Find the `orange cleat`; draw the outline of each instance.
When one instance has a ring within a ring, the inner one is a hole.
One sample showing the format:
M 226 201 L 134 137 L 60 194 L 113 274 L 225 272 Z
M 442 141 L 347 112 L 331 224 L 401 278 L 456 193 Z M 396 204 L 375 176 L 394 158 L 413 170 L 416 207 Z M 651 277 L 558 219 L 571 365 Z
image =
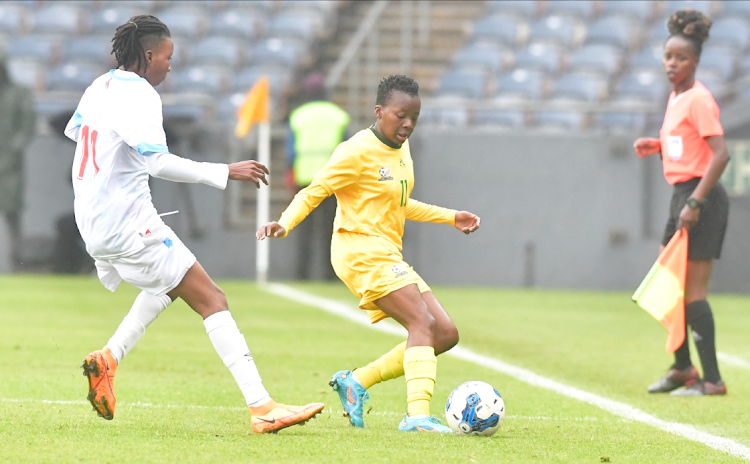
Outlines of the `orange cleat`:
M 303 425 L 309 420 L 318 415 L 324 409 L 324 404 L 320 403 L 312 403 L 302 406 L 295 406 L 279 404 L 269 412 L 263 415 L 253 416 L 251 420 L 252 424 L 252 428 L 255 433 L 276 433 L 285 428 L 295 425 Z
M 87 377 L 89 385 L 89 391 L 87 398 L 91 403 L 98 415 L 107 420 L 112 420 L 114 416 L 115 406 L 114 379 L 117 363 L 107 347 L 106 349 L 95 351 L 87 355 L 82 366 L 83 370 L 83 375 Z

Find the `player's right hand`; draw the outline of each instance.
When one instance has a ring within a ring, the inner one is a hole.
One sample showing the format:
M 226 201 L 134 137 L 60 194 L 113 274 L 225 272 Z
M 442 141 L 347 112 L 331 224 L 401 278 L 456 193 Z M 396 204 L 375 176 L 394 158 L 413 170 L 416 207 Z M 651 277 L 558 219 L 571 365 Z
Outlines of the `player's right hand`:
M 659 139 L 647 138 L 638 138 L 634 143 L 633 147 L 637 155 L 642 158 L 643 157 L 652 155 L 661 152 L 661 144 Z
M 284 237 L 286 234 L 286 230 L 277 222 L 273 221 L 268 223 L 264 225 L 257 231 L 256 236 L 256 240 L 263 240 L 267 237 L 274 238 Z
M 270 172 L 266 166 L 254 160 L 247 160 L 234 163 L 228 165 L 229 169 L 229 179 L 234 180 L 253 182 L 258 189 L 260 186 L 260 181 L 261 181 L 268 186 L 268 181 L 266 178 L 266 174 L 270 174 Z

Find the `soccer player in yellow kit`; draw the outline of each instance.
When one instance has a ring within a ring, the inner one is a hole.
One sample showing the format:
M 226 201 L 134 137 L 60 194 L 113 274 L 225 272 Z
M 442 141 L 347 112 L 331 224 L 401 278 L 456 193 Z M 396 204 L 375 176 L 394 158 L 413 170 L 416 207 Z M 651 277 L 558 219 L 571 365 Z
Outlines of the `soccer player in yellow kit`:
M 337 275 L 360 300 L 359 307 L 369 312 L 372 324 L 390 316 L 407 329 L 408 339 L 368 365 L 354 370 L 336 372 L 330 383 L 338 393 L 351 425 L 363 427 L 363 404 L 369 399 L 368 388 L 377 383 L 405 375 L 407 388 L 407 414 L 398 427 L 401 431 L 452 432 L 430 413 L 430 403 L 436 377 L 437 356 L 458 344 L 458 332 L 454 323 L 423 280 L 403 259 L 401 252 L 405 220 L 450 224 L 467 234 L 479 229 L 480 219 L 476 215 L 426 204 L 410 198 L 414 183 L 414 174 L 408 139 L 416 125 L 421 106 L 417 83 L 409 77 L 397 75 L 383 79 L 379 84 L 375 109 L 376 122 L 337 147 L 326 166 L 318 172 L 310 186 L 300 191 L 278 221 L 263 225 L 256 234 L 258 240 L 284 237 L 327 197 L 335 193 L 338 203 L 331 248 L 332 265 Z

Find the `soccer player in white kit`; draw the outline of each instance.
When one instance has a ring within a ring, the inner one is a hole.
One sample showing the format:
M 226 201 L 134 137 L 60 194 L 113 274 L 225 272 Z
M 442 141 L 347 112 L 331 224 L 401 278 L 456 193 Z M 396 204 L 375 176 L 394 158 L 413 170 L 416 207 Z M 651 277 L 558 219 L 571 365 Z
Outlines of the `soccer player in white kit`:
M 142 289 L 131 309 L 105 347 L 89 354 L 82 365 L 89 382 L 89 400 L 99 415 L 111 421 L 115 410 L 114 377 L 118 364 L 145 332 L 146 327 L 176 298 L 181 298 L 203 318 L 207 333 L 217 352 L 236 380 L 251 412 L 253 429 L 256 433 L 271 432 L 309 420 L 323 409 L 321 402 L 295 407 L 276 403 L 266 391 L 245 340 L 228 309 L 225 295 L 210 278 L 191 252 L 161 219 L 154 208 L 148 183 L 149 175 L 178 182 L 202 183 L 224 190 L 229 179 L 267 184 L 267 168 L 256 161 L 244 161 L 232 164 L 198 163 L 169 153 L 163 128 L 161 100 L 154 87 L 161 83 L 171 69 L 169 63 L 174 47 L 168 27 L 153 16 L 140 14 L 117 28 L 113 41 L 113 50 L 119 67 L 96 79 L 85 92 L 64 133 L 78 143 L 72 169 L 75 198 L 75 218 L 89 254 L 95 259 L 98 276 L 103 285 L 113 292 L 122 280 Z

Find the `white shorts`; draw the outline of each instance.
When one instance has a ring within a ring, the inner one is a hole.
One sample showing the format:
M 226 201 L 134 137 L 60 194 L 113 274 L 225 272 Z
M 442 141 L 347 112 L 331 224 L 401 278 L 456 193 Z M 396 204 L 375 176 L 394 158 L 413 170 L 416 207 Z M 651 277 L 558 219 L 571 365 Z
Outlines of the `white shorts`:
M 182 280 L 187 272 L 197 260 L 192 253 L 169 227 L 164 225 L 143 238 L 145 248 L 131 255 L 103 260 L 96 259 L 95 263 L 99 280 L 109 290 L 114 292 L 120 283 L 124 281 L 150 294 L 157 296 L 162 296 L 175 288 Z

